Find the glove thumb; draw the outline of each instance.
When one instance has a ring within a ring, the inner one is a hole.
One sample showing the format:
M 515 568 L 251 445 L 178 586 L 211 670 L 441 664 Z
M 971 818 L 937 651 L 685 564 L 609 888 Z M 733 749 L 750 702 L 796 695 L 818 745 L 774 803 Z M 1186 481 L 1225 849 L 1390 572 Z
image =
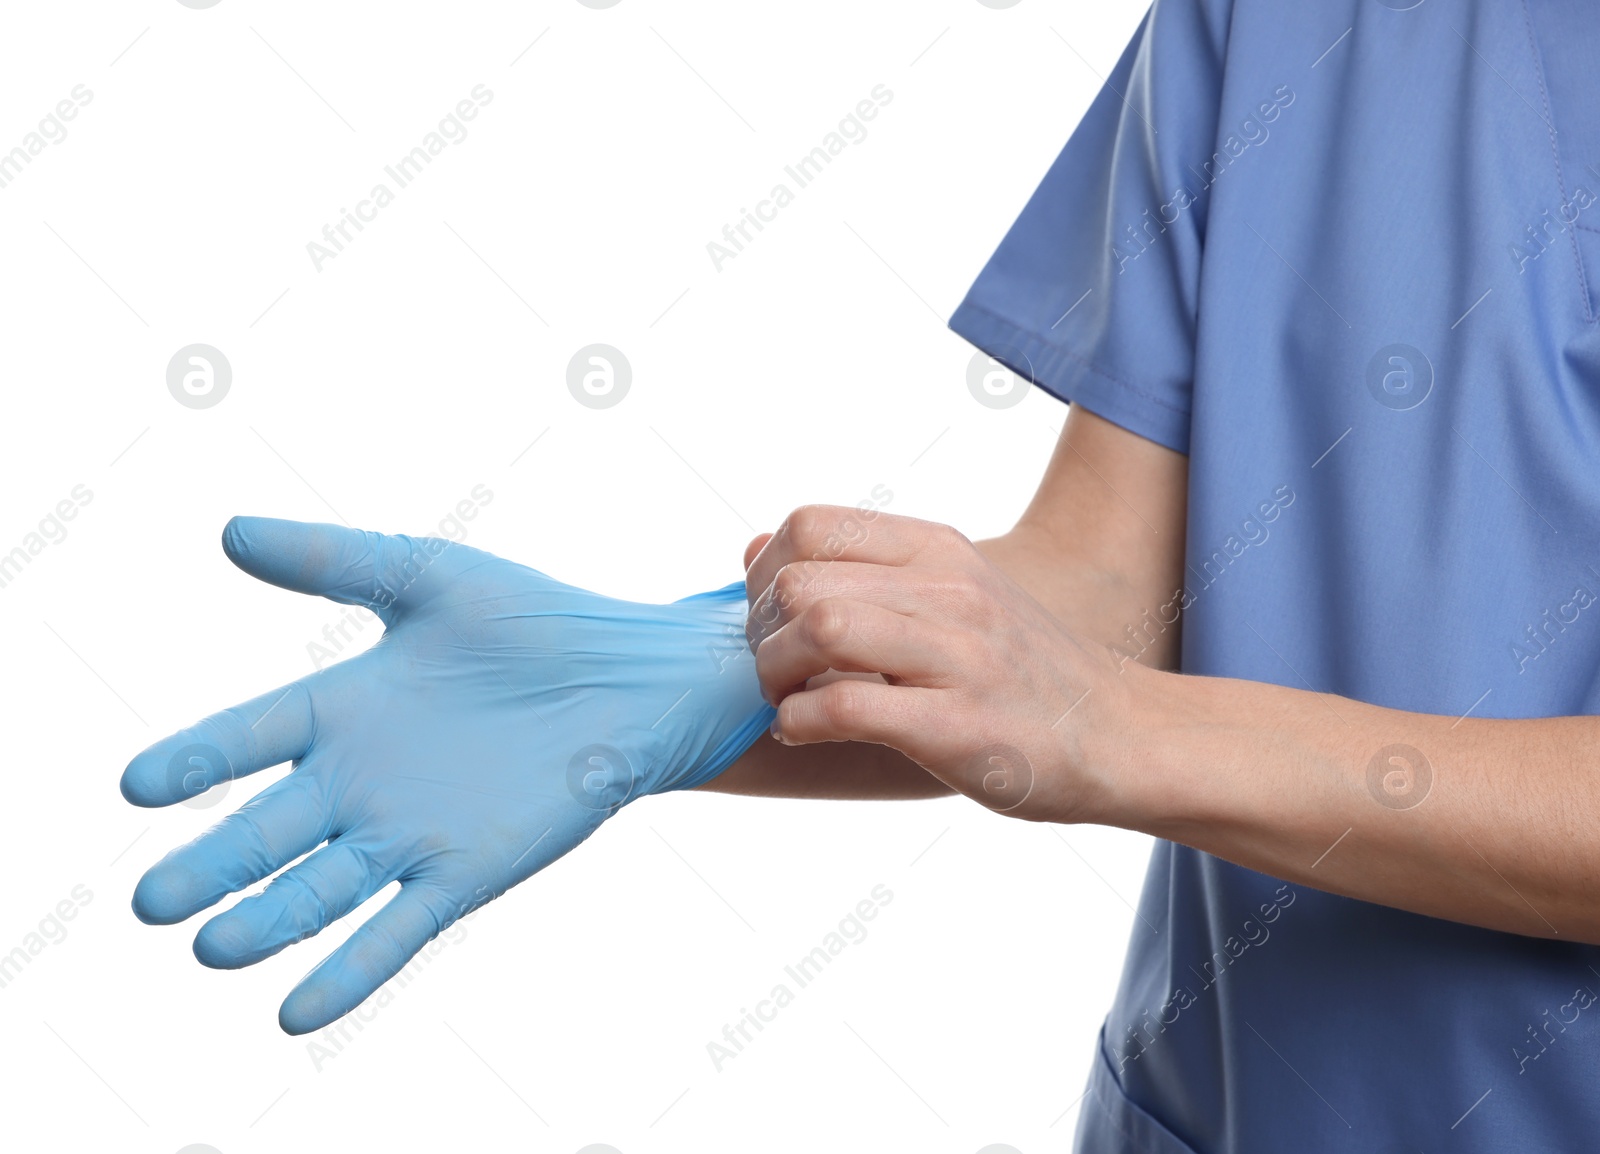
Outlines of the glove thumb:
M 229 521 L 222 534 L 223 551 L 237 567 L 259 580 L 293 591 L 322 596 L 339 603 L 365 605 L 389 623 L 395 613 L 418 604 L 420 590 L 431 583 L 423 581 L 453 545 L 442 539 L 389 535 L 323 523 L 307 523 L 263 517 L 236 516 Z

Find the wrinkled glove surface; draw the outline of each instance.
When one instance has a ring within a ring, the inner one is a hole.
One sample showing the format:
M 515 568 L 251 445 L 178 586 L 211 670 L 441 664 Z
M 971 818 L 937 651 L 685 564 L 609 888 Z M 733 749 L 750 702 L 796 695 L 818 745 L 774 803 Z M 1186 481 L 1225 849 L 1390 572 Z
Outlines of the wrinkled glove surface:
M 250 965 L 322 930 L 394 880 L 399 892 L 289 992 L 279 1022 L 292 1035 L 318 1029 L 355 1008 L 450 923 L 516 885 L 580 843 L 620 806 L 643 795 L 696 786 L 720 774 L 769 726 L 774 714 L 762 699 L 744 632 L 746 601 L 742 582 L 662 606 L 621 601 L 569 586 L 519 564 L 447 541 L 261 518 L 234 518 L 222 535 L 225 553 L 243 570 L 270 584 L 372 609 L 386 628 L 372 649 L 204 720 L 151 746 L 132 760 L 121 779 L 123 796 L 138 806 L 167 806 L 236 777 L 292 760 L 294 769 L 195 841 L 169 853 L 143 876 L 133 896 L 135 914 L 149 924 L 177 923 L 307 857 L 200 928 L 193 947 L 202 964 L 223 969 Z

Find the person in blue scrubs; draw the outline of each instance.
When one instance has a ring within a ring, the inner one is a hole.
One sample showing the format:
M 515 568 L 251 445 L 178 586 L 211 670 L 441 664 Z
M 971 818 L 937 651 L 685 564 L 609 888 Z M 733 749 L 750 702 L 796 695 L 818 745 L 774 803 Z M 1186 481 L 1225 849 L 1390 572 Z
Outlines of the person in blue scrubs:
M 1079 1117 L 1077 1149 L 1091 1153 L 1599 1150 L 1600 1146 L 1600 655 L 1600 13 L 1582 0 L 1344 0 L 1290 8 L 1264 0 L 1156 0 L 1099 96 L 950 321 L 954 331 L 1072 407 L 1062 449 L 1018 529 L 977 547 L 939 526 L 882 516 L 860 526 L 860 544 L 819 568 L 819 541 L 858 514 L 810 507 L 757 543 L 749 580 L 762 681 L 776 701 L 790 775 L 817 774 L 817 792 L 851 793 L 846 777 L 893 779 L 882 757 L 804 743 L 848 739 L 892 745 L 947 785 L 1023 818 L 1114 823 L 1158 836 L 1123 973 Z M 758 748 L 717 788 L 779 789 L 778 761 Z
M 692 786 L 751 794 L 912 798 L 957 792 L 1021 820 L 1110 823 L 1158 838 L 1125 966 L 1079 1115 L 1078 1150 L 1095 1154 L 1581 1151 L 1600 1146 L 1600 357 L 1600 22 L 1589 0 L 1334 0 L 1292 8 L 1265 0 L 1156 0 L 1112 75 L 950 322 L 990 358 L 1070 404 L 1061 442 L 1032 503 L 1009 534 L 974 544 L 952 528 L 866 509 L 805 506 L 746 550 L 746 585 L 659 608 L 611 602 L 450 542 L 245 519 L 229 527 L 228 555 L 263 580 L 378 611 L 387 631 L 377 649 L 172 736 L 133 760 L 122 782 L 129 801 L 153 806 L 290 758 L 297 770 L 144 876 L 134 906 L 147 921 L 180 921 L 315 849 L 272 886 L 202 926 L 195 952 L 208 966 L 247 966 L 313 934 L 394 879 L 402 891 L 292 992 L 280 1020 L 294 1033 L 317 1029 L 362 1003 L 443 928 L 566 852 L 635 795 Z

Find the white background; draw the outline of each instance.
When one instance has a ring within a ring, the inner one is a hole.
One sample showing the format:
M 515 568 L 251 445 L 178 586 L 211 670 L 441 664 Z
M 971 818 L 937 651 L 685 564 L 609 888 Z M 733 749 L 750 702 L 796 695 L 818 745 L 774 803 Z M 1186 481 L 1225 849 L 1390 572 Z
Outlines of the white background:
M 143 927 L 127 907 L 140 872 L 284 770 L 234 784 L 219 806 L 142 812 L 121 801 L 116 779 L 132 753 L 200 716 L 310 671 L 306 647 L 339 610 L 252 582 L 226 563 L 217 536 L 229 515 L 247 512 L 425 533 L 478 483 L 494 491 L 468 539 L 572 582 L 634 599 L 670 599 L 736 578 L 744 541 L 804 501 L 856 502 L 887 485 L 890 511 L 944 520 L 977 537 L 1008 529 L 1041 473 L 1065 410 L 1043 393 L 994 411 L 967 392 L 968 347 L 943 324 L 1091 100 L 1141 16 L 1137 3 L 903 4 L 578 3 L 346 4 L 103 2 L 7 5 L 0 23 L 0 151 L 10 150 L 80 83 L 93 100 L 0 194 L 5 402 L 0 554 L 11 550 L 78 484 L 94 498 L 0 595 L 6 769 L 0 815 L 0 954 L 20 945 L 77 885 L 94 895 L 0 993 L 0 1087 L 10 1148 L 140 1151 L 552 1150 L 606 1143 L 621 1151 L 1058 1150 L 1068 1146 L 1088 1065 L 1130 930 L 1148 842 L 1123 832 L 1007 821 L 964 801 L 852 805 L 673 795 L 630 806 L 578 852 L 476 915 L 413 982 L 322 1065 L 275 1024 L 280 997 L 369 911 L 246 971 L 208 972 L 189 953 L 195 926 Z M 895 897 L 855 944 L 719 1074 L 705 1048 L 880 883 Z M 880 83 L 894 94 L 868 130 L 719 273 L 705 247 Z M 319 273 L 306 247 L 480 83 L 494 93 L 469 130 Z M 565 388 L 568 358 L 597 340 L 622 348 L 634 367 L 633 390 L 615 409 L 584 409 Z M 232 391 L 214 409 L 189 410 L 167 392 L 166 362 L 193 341 L 217 346 L 233 365 Z

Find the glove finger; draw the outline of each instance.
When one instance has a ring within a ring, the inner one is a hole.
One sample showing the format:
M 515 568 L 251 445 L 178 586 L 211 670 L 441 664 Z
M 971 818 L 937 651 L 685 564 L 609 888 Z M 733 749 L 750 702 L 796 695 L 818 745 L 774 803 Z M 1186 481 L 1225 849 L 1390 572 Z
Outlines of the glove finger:
M 205 922 L 195 939 L 194 952 L 200 963 L 213 968 L 231 969 L 251 965 L 317 933 L 358 907 L 391 880 L 376 864 L 367 850 L 355 844 L 337 841 L 275 878 L 263 893 L 245 898 L 231 909 Z
M 327 836 L 327 821 L 316 784 L 303 774 L 292 774 L 276 782 L 197 839 L 170 852 L 143 875 L 135 889 L 132 906 L 137 917 L 149 924 L 170 924 L 184 920 L 228 895 L 271 875 L 287 863 L 317 847 Z
M 322 596 L 340 603 L 367 606 L 390 624 L 395 612 L 417 605 L 439 582 L 426 579 L 456 562 L 452 554 L 467 551 L 443 539 L 389 535 L 323 523 L 305 523 L 271 518 L 236 516 L 229 521 L 221 537 L 225 553 L 239 568 L 258 579 L 288 590 Z
M 131 760 L 120 780 L 124 799 L 138 806 L 158 807 L 188 799 L 213 786 L 306 755 L 312 739 L 314 724 L 311 694 L 304 681 L 296 681 L 232 708 L 216 713 L 150 746 Z
M 359 1006 L 368 997 L 408 965 L 413 956 L 453 920 L 456 912 L 441 890 L 410 881 L 346 941 L 293 988 L 280 1008 L 279 1023 L 285 1032 L 295 1036 L 320 1029 Z

